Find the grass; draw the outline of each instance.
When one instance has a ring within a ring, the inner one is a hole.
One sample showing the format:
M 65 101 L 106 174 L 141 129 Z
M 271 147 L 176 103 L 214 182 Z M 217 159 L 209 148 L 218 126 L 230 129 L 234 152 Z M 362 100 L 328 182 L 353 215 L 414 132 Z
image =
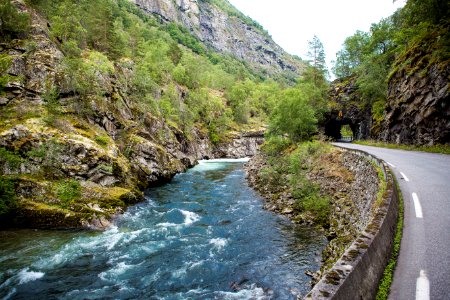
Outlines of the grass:
M 379 185 L 376 202 L 375 203 L 377 207 L 380 207 L 383 201 L 383 197 L 386 191 L 387 185 L 387 184 L 382 168 L 375 163 L 376 162 L 371 162 L 373 166 L 377 172 L 377 174 L 379 181 Z
M 98 135 L 95 137 L 95 141 L 101 146 L 106 147 L 108 145 L 109 141 L 109 137 L 100 135 Z
M 20 155 L 16 152 L 10 151 L 2 147 L 0 147 L 0 167 L 12 169 L 14 170 L 18 168 L 22 162 L 23 161 Z
M 397 226 L 394 239 L 394 243 L 393 248 L 389 262 L 384 271 L 382 279 L 381 278 L 376 298 L 376 300 L 384 300 L 388 299 L 389 294 L 397 261 L 399 255 L 401 242 L 402 238 L 403 222 L 404 212 L 404 203 L 402 195 L 398 183 L 394 177 L 394 181 L 396 186 L 399 199 L 399 212 Z
M 387 148 L 394 149 L 398 149 L 412 151 L 420 151 L 432 153 L 450 154 L 450 145 L 439 145 L 441 144 L 431 146 L 419 145 L 414 145 L 396 144 L 381 142 L 370 140 L 366 140 L 364 141 L 356 141 L 353 143 L 357 144 L 371 146 Z
M 75 180 L 71 179 L 67 180 L 62 180 L 58 182 L 54 188 L 57 196 L 63 202 L 63 206 L 65 206 L 69 204 L 73 201 L 80 198 L 81 196 L 81 186 L 79 182 Z

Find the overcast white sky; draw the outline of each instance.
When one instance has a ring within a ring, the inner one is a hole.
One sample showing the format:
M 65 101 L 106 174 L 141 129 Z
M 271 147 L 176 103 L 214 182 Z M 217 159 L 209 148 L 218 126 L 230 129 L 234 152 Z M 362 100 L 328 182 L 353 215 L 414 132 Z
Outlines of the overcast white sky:
M 335 59 L 335 54 L 339 50 L 346 37 L 352 35 L 358 30 L 369 31 L 371 25 L 390 15 L 405 4 L 404 0 L 362 0 L 227 0 L 241 11 L 262 25 L 279 45 L 289 53 L 305 58 L 308 42 L 316 34 L 323 44 L 325 49 L 328 66 L 331 67 L 330 61 Z

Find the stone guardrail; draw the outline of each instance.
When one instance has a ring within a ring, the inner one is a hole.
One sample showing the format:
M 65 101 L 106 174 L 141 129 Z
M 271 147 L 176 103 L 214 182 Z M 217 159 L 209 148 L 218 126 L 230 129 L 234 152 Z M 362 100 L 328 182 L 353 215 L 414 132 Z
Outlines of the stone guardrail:
M 391 256 L 396 229 L 399 211 L 399 205 L 398 192 L 391 172 L 387 165 L 381 160 L 363 151 L 343 148 L 344 150 L 354 152 L 355 154 L 365 156 L 368 160 L 373 162 L 380 166 L 383 171 L 386 182 L 386 190 L 383 196 L 382 202 L 374 213 L 370 222 L 365 229 L 346 250 L 342 256 L 329 271 L 324 274 L 321 279 L 314 287 L 309 294 L 305 296 L 304 300 L 317 299 L 340 299 L 344 300 L 357 299 L 374 299 L 378 289 L 379 282 L 383 275 L 384 270 Z

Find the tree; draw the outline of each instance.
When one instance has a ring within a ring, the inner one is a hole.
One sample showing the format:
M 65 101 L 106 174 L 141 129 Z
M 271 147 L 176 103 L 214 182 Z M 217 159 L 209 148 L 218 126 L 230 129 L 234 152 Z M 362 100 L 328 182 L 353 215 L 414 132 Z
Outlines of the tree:
M 30 18 L 28 14 L 19 12 L 17 10 L 11 3 L 10 0 L 0 0 L 0 40 L 6 41 L 12 38 L 17 37 L 23 34 L 27 33 L 30 27 Z
M 280 101 L 275 109 L 274 113 L 272 114 L 269 126 L 269 133 L 273 135 L 280 135 L 287 134 L 290 140 L 294 142 L 298 142 L 308 140 L 317 130 L 316 125 L 317 121 L 314 110 L 309 103 L 309 98 L 306 91 L 294 88 L 285 90 L 282 94 Z
M 401 12 L 401 17 L 404 23 L 403 26 L 406 27 L 412 27 L 416 26 L 421 23 L 438 24 L 445 21 L 450 19 L 449 0 L 408 0 L 405 6 Z
M 338 78 L 352 75 L 357 67 L 364 61 L 368 51 L 368 47 L 370 36 L 368 33 L 358 30 L 354 35 L 346 38 L 344 42 L 343 47 L 336 55 L 336 60 L 333 67 L 333 72 Z
M 314 34 L 313 40 L 309 41 L 308 42 L 308 49 L 307 57 L 310 59 L 308 60 L 312 67 L 316 69 L 326 77 L 328 73 L 325 58 L 325 53 L 323 45 L 319 38 L 315 35 Z
M 315 116 L 318 120 L 322 119 L 324 114 L 328 109 L 327 104 L 327 100 L 329 88 L 329 85 L 323 73 L 320 73 L 317 69 L 313 67 L 308 67 L 304 72 L 301 78 L 296 86 L 296 88 L 303 91 L 308 100 L 308 104 L 313 107 L 315 112 Z
M 61 2 L 57 7 L 57 9 L 60 13 L 51 17 L 51 31 L 61 42 L 66 43 L 72 40 L 76 42 L 77 46 L 82 47 L 84 46 L 85 42 L 86 31 L 81 24 L 81 18 L 79 9 L 76 4 L 72 3 L 72 1 L 67 0 Z

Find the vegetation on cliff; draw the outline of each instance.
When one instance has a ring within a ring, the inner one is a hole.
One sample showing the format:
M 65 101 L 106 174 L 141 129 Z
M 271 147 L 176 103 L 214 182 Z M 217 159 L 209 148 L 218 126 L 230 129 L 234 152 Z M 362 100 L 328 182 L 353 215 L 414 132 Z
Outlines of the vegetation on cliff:
M 338 78 L 349 78 L 355 82 L 356 92 L 358 96 L 358 104 L 361 109 L 371 111 L 373 118 L 372 136 L 379 136 L 388 105 L 392 106 L 392 103 L 387 103 L 388 97 L 388 86 L 393 84 L 401 78 L 407 78 L 416 73 L 423 77 L 427 76 L 431 68 L 436 65 L 445 68 L 450 58 L 450 46 L 448 42 L 450 38 L 448 29 L 449 11 L 448 2 L 436 0 L 423 1 L 409 0 L 404 7 L 388 18 L 382 20 L 378 23 L 373 24 L 369 32 L 357 31 L 354 35 L 347 38 L 343 45 L 343 49 L 337 53 L 333 71 Z M 392 101 L 403 101 L 399 94 L 399 99 L 392 99 Z M 394 74 L 400 74 L 397 78 Z

